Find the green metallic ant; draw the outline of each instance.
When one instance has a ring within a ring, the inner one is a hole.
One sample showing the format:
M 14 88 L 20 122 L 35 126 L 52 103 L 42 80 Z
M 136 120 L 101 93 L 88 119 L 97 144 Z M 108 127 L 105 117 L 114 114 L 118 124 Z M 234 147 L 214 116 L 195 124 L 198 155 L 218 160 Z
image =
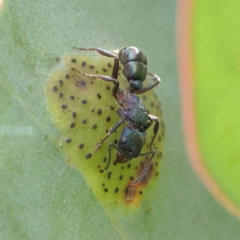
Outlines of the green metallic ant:
M 148 73 L 147 70 L 147 59 L 144 53 L 136 47 L 125 47 L 120 49 L 117 56 L 106 50 L 99 48 L 77 48 L 80 50 L 95 51 L 104 56 L 115 59 L 111 77 L 110 76 L 102 75 L 86 74 L 81 72 L 74 68 L 71 69 L 77 71 L 82 75 L 93 78 L 97 78 L 107 82 L 112 82 L 114 85 L 112 93 L 116 100 L 116 101 L 121 108 L 117 110 L 117 113 L 121 118 L 109 131 L 107 135 L 98 143 L 94 151 L 94 153 L 99 149 L 105 140 L 125 122 L 128 124 L 124 127 L 120 138 L 117 145 L 110 143 L 109 146 L 109 152 L 108 161 L 105 170 L 107 170 L 111 162 L 111 151 L 114 147 L 118 152 L 114 163 L 124 163 L 140 156 L 150 156 L 142 171 L 136 179 L 130 185 L 135 185 L 143 179 L 151 164 L 153 158 L 156 153 L 156 149 L 152 149 L 152 146 L 159 129 L 159 120 L 156 116 L 148 114 L 148 112 L 141 99 L 136 95 L 148 91 L 158 85 L 161 80 L 156 74 Z M 146 130 L 155 122 L 153 131 L 154 135 L 150 144 L 150 151 L 143 153 L 140 153 L 146 141 Z M 123 74 L 129 83 L 129 87 L 125 91 L 119 88 L 118 74 L 119 70 L 119 60 L 123 66 Z M 143 83 L 148 75 L 152 77 L 153 83 L 143 88 Z

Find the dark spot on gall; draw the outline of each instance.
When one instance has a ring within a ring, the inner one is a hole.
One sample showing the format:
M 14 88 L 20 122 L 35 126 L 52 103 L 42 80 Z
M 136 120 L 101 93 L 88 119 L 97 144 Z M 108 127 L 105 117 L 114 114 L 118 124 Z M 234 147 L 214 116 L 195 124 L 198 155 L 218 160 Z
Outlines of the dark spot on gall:
M 70 127 L 73 128 L 75 127 L 75 123 L 71 123 Z
M 71 62 L 74 63 L 76 62 L 76 59 L 71 59 Z
M 143 194 L 143 192 L 141 191 L 139 191 L 139 194 Z
M 114 106 L 110 106 L 110 109 L 113 110 L 115 109 Z
M 70 98 L 71 100 L 75 100 L 75 97 L 74 96 L 70 96 Z
M 145 101 L 147 98 L 144 94 L 142 97 Z
M 102 173 L 105 171 L 101 169 L 99 172 Z
M 155 106 L 154 105 L 154 102 L 151 102 L 151 107 Z
M 114 141 L 114 144 L 117 144 L 118 142 L 118 140 L 116 138 Z
M 122 180 L 123 179 L 123 175 L 120 175 L 119 180 Z
M 158 152 L 157 155 L 158 158 L 161 158 L 162 156 L 162 152 Z
M 157 172 L 156 171 L 155 176 L 158 176 L 159 173 Z
M 60 86 L 61 88 L 63 84 L 63 80 L 59 79 L 59 81 L 58 81 Z
M 97 96 L 100 100 L 101 98 L 101 94 L 98 93 Z
M 108 123 L 111 119 L 111 117 L 109 115 L 106 120 L 107 120 Z
M 100 108 L 97 112 L 98 115 L 101 115 L 102 114 L 102 110 Z
M 66 79 L 69 79 L 70 77 L 69 73 L 68 75 L 67 73 L 65 76 Z
M 105 183 L 102 183 L 103 188 L 105 185 Z
M 80 145 L 79 143 L 79 147 L 81 150 L 84 146 L 84 144 L 82 142 Z
M 82 100 L 82 104 L 86 104 L 87 102 L 87 100 Z
M 82 67 L 83 67 L 87 64 L 86 63 L 84 60 L 82 63 Z
M 119 188 L 115 188 L 114 192 L 117 193 L 119 190 Z
M 76 118 L 76 112 L 72 112 L 72 117 L 75 118 Z
M 133 175 L 132 177 L 131 175 L 130 180 L 133 181 L 134 179 Z
M 62 109 L 67 109 L 67 105 L 62 105 Z
M 69 139 L 66 139 L 66 143 L 70 143 L 71 141 L 70 137 Z
M 91 64 L 90 67 L 92 70 L 94 67 L 94 65 Z
M 87 85 L 85 81 L 81 80 L 75 80 L 75 86 L 78 87 L 85 87 Z
M 112 174 L 112 172 L 110 172 L 106 175 L 108 175 L 108 179 L 110 179 Z
M 108 192 L 108 189 L 106 188 L 103 189 L 105 190 L 103 191 Z
M 111 67 L 111 65 L 112 64 L 108 63 L 108 67 Z
M 57 86 L 54 86 L 53 89 L 54 92 L 57 92 L 58 90 Z
M 126 187 L 124 192 L 126 195 L 129 191 L 128 187 Z
M 106 90 L 108 90 L 112 89 L 111 88 L 108 84 L 106 88 L 108 89 Z
M 59 97 L 62 98 L 63 97 L 63 93 L 59 93 Z
M 84 124 L 86 124 L 87 123 L 87 119 L 85 119 L 81 122 Z
M 88 153 L 85 157 L 88 159 L 92 157 L 92 154 L 90 153 Z
M 103 162 L 106 162 L 107 160 L 106 156 L 105 158 L 104 156 Z
M 95 108 L 94 108 L 90 111 L 94 112 L 95 110 Z
M 129 163 L 127 167 L 130 169 L 131 167 L 131 163 Z
M 97 127 L 97 125 L 95 123 L 92 127 L 92 129 L 96 129 Z
M 101 69 L 105 72 L 107 72 L 107 69 L 105 68 Z

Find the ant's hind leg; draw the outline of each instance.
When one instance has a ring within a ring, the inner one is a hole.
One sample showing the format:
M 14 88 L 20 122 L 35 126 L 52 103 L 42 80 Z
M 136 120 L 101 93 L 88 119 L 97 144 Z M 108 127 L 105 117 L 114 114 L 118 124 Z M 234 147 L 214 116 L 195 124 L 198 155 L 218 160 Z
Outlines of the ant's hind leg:
M 117 79 L 119 68 L 119 60 L 118 56 L 117 56 L 110 52 L 104 49 L 96 47 L 88 48 L 83 48 L 73 47 L 79 50 L 90 51 L 95 51 L 102 55 L 110 58 L 114 58 L 114 64 L 112 74 L 112 78 Z
M 80 71 L 73 67 L 73 68 L 70 69 L 79 73 L 84 76 L 88 77 L 101 79 L 101 80 L 109 82 L 113 82 L 114 84 L 118 84 L 118 80 L 109 76 L 105 75 L 93 74 L 87 74 Z
M 95 51 L 104 56 L 112 58 L 117 58 L 117 56 L 116 56 L 112 53 L 104 49 L 97 47 L 86 48 L 72 47 L 78 49 L 78 50 L 89 51 Z
M 146 92 L 160 84 L 161 80 L 159 76 L 155 74 L 149 73 L 147 74 L 152 77 L 152 80 L 155 81 L 151 84 L 138 90 L 134 91 L 134 94 L 140 94 Z

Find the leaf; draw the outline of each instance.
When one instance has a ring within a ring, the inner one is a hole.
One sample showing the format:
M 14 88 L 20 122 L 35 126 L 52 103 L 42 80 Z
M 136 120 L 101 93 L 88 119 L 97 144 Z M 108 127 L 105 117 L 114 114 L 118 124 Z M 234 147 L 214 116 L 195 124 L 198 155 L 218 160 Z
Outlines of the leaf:
M 168 1 L 151 2 L 127 1 L 112 2 L 108 1 L 74 1 L 70 2 L 56 1 L 46 4 L 41 1 L 5 1 L 1 9 L 0 42 L 1 55 L 0 62 L 0 127 L 0 188 L 1 198 L 0 239 L 7 239 L 188 239 L 236 239 L 239 234 L 239 223 L 220 206 L 202 186 L 189 165 L 182 139 L 179 98 L 175 57 L 174 34 L 176 3 Z M 166 140 L 162 163 L 157 184 L 150 188 L 143 197 L 138 211 L 132 208 L 108 207 L 93 194 L 81 171 L 71 166 L 57 148 L 59 133 L 48 110 L 44 89 L 47 79 L 64 55 L 72 52 L 71 46 L 100 46 L 109 50 L 119 48 L 127 45 L 134 45 L 144 50 L 149 60 L 149 71 L 158 73 L 162 80 L 161 86 L 155 90 L 163 106 L 163 116 L 166 127 Z

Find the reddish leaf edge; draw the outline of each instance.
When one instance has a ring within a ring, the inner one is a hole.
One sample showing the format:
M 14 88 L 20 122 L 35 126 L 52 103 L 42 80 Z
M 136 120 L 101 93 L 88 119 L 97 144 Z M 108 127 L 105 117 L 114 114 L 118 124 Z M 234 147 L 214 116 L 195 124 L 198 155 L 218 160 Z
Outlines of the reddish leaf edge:
M 177 42 L 176 40 L 178 67 L 178 71 L 181 99 L 181 107 L 184 138 L 186 148 L 192 168 L 211 194 L 216 198 L 218 202 L 232 214 L 239 218 L 240 218 L 240 209 L 232 202 L 229 199 L 210 175 L 202 159 L 197 140 L 196 128 L 196 115 L 194 105 L 194 89 L 193 84 L 195 75 L 194 74 L 194 61 L 192 37 L 193 21 L 193 17 L 195 5 L 194 5 L 196 1 L 192 0 L 178 0 L 177 7 L 176 30 Z

